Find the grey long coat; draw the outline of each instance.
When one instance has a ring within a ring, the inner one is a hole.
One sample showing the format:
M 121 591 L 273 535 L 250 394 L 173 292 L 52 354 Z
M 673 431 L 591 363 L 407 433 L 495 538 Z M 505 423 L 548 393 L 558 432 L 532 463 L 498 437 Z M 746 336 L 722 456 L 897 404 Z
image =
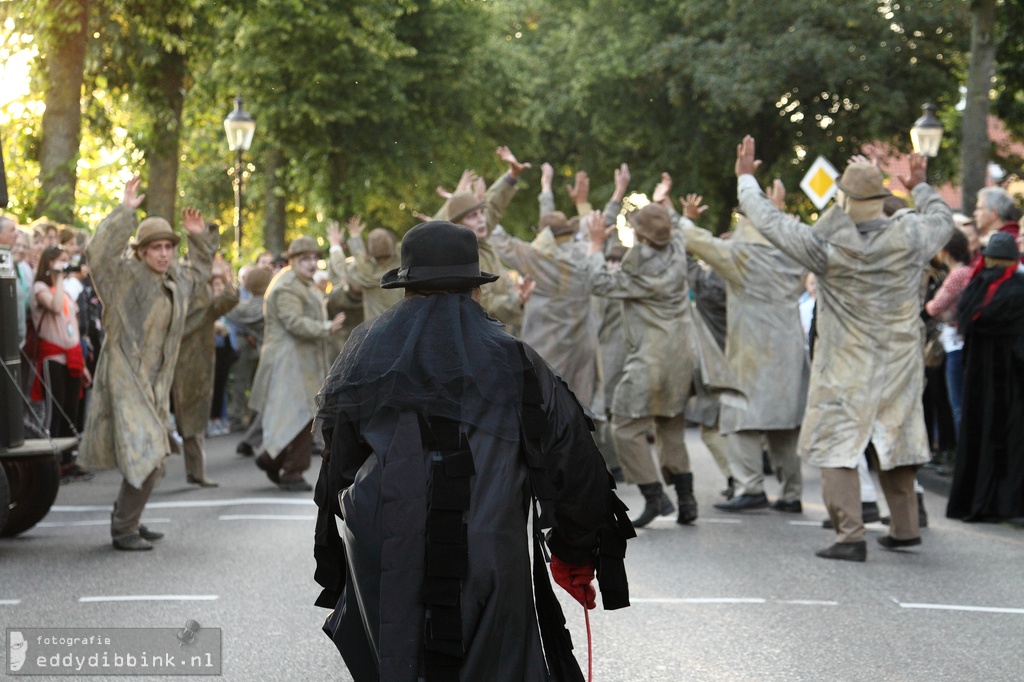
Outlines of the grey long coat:
M 739 388 L 747 397 L 745 406 L 723 400 L 719 420 L 720 433 L 727 434 L 745 430 L 786 430 L 798 427 L 803 419 L 809 375 L 809 359 L 804 347 L 798 304 L 805 268 L 757 235 L 750 224 L 738 230 L 732 240 L 722 240 L 688 222 L 683 227 L 688 251 L 704 260 L 727 282 L 727 327 L 725 355 Z
M 757 226 L 762 235 L 818 277 L 817 343 L 812 366 L 807 408 L 798 445 L 801 456 L 815 466 L 827 468 L 854 468 L 869 441 L 874 444 L 883 470 L 924 463 L 930 458 L 921 398 L 924 382 L 920 288 L 921 272 L 935 253 L 947 242 L 954 229 L 951 210 L 932 188 L 922 183 L 912 190 L 918 212 L 900 211 L 894 217 L 855 225 L 847 214 L 834 205 L 809 229 L 775 207 L 763 194 L 752 175 L 738 178 L 740 205 Z
M 528 275 L 537 285 L 524 307 L 521 338 L 538 353 L 566 383 L 583 405 L 590 407 L 598 384 L 598 351 L 597 332 L 591 312 L 591 292 L 579 264 L 586 259 L 589 243 L 569 242 L 559 245 L 548 228 L 529 244 L 510 235 L 499 226 L 490 234 L 489 241 L 503 261 L 522 274 Z
M 261 415 L 264 437 L 263 445 L 268 454 L 275 456 L 285 448 L 303 428 L 308 428 L 316 413 L 316 396 L 331 364 L 328 339 L 331 334 L 331 322 L 327 319 L 324 297 L 310 282 L 304 282 L 288 266 L 273 278 L 265 295 L 264 339 L 259 364 L 251 389 L 250 406 Z
M 84 465 L 91 468 L 119 467 L 129 485 L 138 488 L 169 453 L 169 400 L 179 348 L 185 326 L 188 302 L 194 287 L 204 286 L 209 276 L 215 244 L 205 235 L 188 237 L 190 265 L 176 264 L 163 276 L 153 271 L 138 259 L 121 257 L 136 227 L 135 211 L 121 205 L 102 221 L 87 250 L 93 281 L 104 306 L 103 319 L 106 337 L 95 374 L 93 391 L 84 429 L 81 453 Z M 150 368 L 143 368 L 144 354 L 153 357 L 157 345 L 163 361 Z M 161 308 L 155 304 L 166 300 L 171 302 L 169 320 L 153 313 Z
M 653 416 L 673 417 L 684 413 L 687 399 L 692 391 L 693 373 L 698 361 L 697 341 L 688 286 L 684 235 L 675 228 L 672 240 L 664 249 L 659 250 L 639 243 L 628 251 L 618 271 L 607 271 L 602 253 L 593 254 L 581 264 L 593 294 L 623 301 L 623 326 L 627 352 L 622 377 L 615 389 L 611 410 L 613 415 L 634 418 Z

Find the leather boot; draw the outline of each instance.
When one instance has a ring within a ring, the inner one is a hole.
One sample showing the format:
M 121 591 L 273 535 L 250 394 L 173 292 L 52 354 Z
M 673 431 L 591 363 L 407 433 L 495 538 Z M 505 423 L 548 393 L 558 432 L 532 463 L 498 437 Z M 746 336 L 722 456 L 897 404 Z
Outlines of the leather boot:
M 679 513 L 677 519 L 677 523 L 683 525 L 690 524 L 698 518 L 698 509 L 697 502 L 693 494 L 693 477 L 692 473 L 683 473 L 679 474 L 674 474 L 671 479 L 677 492 L 679 508 Z
M 675 511 L 675 507 L 664 491 L 661 483 L 655 483 L 639 484 L 639 488 L 645 499 L 645 507 L 641 514 L 635 519 L 631 520 L 634 528 L 642 528 L 659 516 L 671 514 Z

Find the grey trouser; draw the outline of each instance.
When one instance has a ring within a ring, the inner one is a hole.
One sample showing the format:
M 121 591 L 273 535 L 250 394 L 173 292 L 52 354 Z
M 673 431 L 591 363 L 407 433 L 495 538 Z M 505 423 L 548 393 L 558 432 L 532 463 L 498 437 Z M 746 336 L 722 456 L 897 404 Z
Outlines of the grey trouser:
M 631 483 L 644 484 L 658 482 L 661 478 L 658 467 L 668 474 L 689 473 L 690 467 L 685 441 L 686 416 L 681 414 L 674 417 L 648 417 L 632 418 L 613 415 L 611 424 L 614 443 L 626 480 Z M 646 436 L 652 425 L 655 436 L 655 450 L 658 461 L 657 467 L 652 459 Z
M 762 459 L 762 433 L 767 440 L 773 468 L 782 486 L 780 498 L 787 502 L 800 500 L 802 489 L 801 463 L 797 451 L 799 428 L 786 430 L 758 431 L 751 430 L 735 432 L 726 436 L 731 470 L 736 483 L 736 495 L 756 495 L 764 492 L 764 477 Z

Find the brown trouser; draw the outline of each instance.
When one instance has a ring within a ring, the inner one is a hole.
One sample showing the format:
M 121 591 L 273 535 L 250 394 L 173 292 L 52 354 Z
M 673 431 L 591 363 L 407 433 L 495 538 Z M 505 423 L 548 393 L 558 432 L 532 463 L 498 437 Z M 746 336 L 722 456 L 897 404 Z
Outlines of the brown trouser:
M 688 473 L 690 468 L 685 439 L 686 420 L 684 414 L 673 417 L 649 417 L 631 418 L 612 415 L 612 432 L 615 448 L 626 479 L 630 483 L 647 484 L 661 481 L 660 469 L 669 474 Z M 654 431 L 658 466 L 654 464 L 645 435 L 652 426 Z
M 164 475 L 164 461 L 159 464 L 143 482 L 140 488 L 133 487 L 127 481 L 123 481 L 111 515 L 111 535 L 114 540 L 124 540 L 138 533 L 139 523 L 145 506 L 158 480 Z
M 312 421 L 307 423 L 293 439 L 276 457 L 272 458 L 272 462 L 280 471 L 280 479 L 282 483 L 302 479 L 302 474 L 310 468 L 313 448 Z
M 205 434 L 201 433 L 196 435 L 184 437 L 183 442 L 183 453 L 186 475 L 198 480 L 204 479 L 206 470 L 205 457 Z
M 859 542 L 864 540 L 864 528 L 861 503 L 859 477 L 856 469 L 832 468 L 821 468 L 823 498 L 837 534 L 836 542 L 841 543 Z M 897 539 L 909 539 L 919 537 L 920 533 L 917 503 L 914 485 L 916 466 L 901 466 L 885 472 L 878 467 L 880 483 L 891 513 L 890 535 Z

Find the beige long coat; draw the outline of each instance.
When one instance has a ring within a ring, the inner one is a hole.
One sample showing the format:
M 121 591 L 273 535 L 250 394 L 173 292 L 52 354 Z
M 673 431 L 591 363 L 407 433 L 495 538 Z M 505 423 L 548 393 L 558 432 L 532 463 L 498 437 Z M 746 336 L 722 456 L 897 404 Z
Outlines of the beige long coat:
M 719 418 L 719 430 L 723 435 L 745 430 L 789 430 L 800 426 L 805 410 L 810 363 L 804 344 L 798 304 L 803 288 L 804 267 L 763 239 L 749 223 L 738 229 L 732 240 L 722 240 L 687 221 L 682 226 L 686 239 L 686 249 L 706 262 L 727 282 L 727 326 L 725 355 L 738 387 L 747 398 L 743 406 L 727 400 L 722 403 Z
M 693 372 L 699 361 L 696 333 L 689 293 L 684 237 L 680 230 L 674 229 L 672 241 L 664 249 L 658 250 L 639 243 L 628 251 L 617 271 L 607 271 L 602 253 L 594 254 L 581 263 L 593 294 L 622 301 L 623 328 L 627 351 L 622 377 L 615 389 L 611 410 L 613 415 L 634 418 L 650 416 L 674 417 L 684 412 L 687 399 L 692 392 Z
M 480 303 L 490 316 L 502 322 L 508 330 L 518 331 L 522 322 L 523 308 L 519 303 L 519 295 L 515 284 L 495 250 L 488 240 L 478 240 L 479 270 L 500 276 L 497 281 L 481 285 Z M 518 189 L 518 184 L 506 173 L 497 179 L 487 190 L 484 202 L 484 208 L 488 235 L 499 225 L 506 208 Z M 437 220 L 447 220 L 447 200 L 433 218 Z
M 135 257 L 121 257 L 136 227 L 135 211 L 119 205 L 99 226 L 87 250 L 93 281 L 104 306 L 103 319 L 106 337 L 98 363 L 80 451 L 84 466 L 98 469 L 118 466 L 129 484 L 138 488 L 169 453 L 169 400 L 179 348 L 185 326 L 188 302 L 194 287 L 204 286 L 209 276 L 215 246 L 207 235 L 189 236 L 190 265 L 176 264 L 164 275 L 157 274 Z
M 358 234 L 347 241 L 352 256 L 351 260 L 335 258 L 333 253 L 330 261 L 332 269 L 343 268 L 343 276 L 345 280 L 359 288 L 362 292 L 363 321 L 371 321 L 402 299 L 404 295 L 404 289 L 383 289 L 380 285 L 381 277 L 389 271 L 400 266 L 400 243 L 395 246 L 395 256 L 383 264 L 379 263 L 367 253 L 363 239 Z
M 274 276 L 265 295 L 264 339 L 259 364 L 251 389 L 250 406 L 260 414 L 264 435 L 263 448 L 272 456 L 276 456 L 312 421 L 316 412 L 316 396 L 330 366 L 328 338 L 331 334 L 331 322 L 327 319 L 324 298 L 319 289 L 299 278 L 289 266 Z
M 597 330 L 592 315 L 590 288 L 580 265 L 587 257 L 589 243 L 573 242 L 558 244 L 550 229 L 545 228 L 531 244 L 510 235 L 499 226 L 491 234 L 488 240 L 502 260 L 512 268 L 532 279 L 537 285 L 523 308 L 521 338 L 537 352 L 567 384 L 580 402 L 589 407 L 593 401 L 598 382 L 598 353 Z
M 172 389 L 174 401 L 177 430 L 185 438 L 204 433 L 210 417 L 216 359 L 216 344 L 214 326 L 217 319 L 231 310 L 238 304 L 239 296 L 237 289 L 228 283 L 221 295 L 213 296 L 209 285 L 195 287 L 189 306 Z
M 778 209 L 767 199 L 751 175 L 739 177 L 739 204 L 767 239 L 818 277 L 817 310 L 817 339 L 810 379 L 808 404 L 800 435 L 799 452 L 812 465 L 827 468 L 855 468 L 868 442 L 873 442 L 883 470 L 924 463 L 930 458 L 921 398 L 924 382 L 920 285 L 921 271 L 936 252 L 947 242 L 954 229 L 951 210 L 932 188 L 922 183 L 912 190 L 917 211 L 901 211 L 893 217 L 856 225 L 844 211 L 832 206 L 810 230 Z

